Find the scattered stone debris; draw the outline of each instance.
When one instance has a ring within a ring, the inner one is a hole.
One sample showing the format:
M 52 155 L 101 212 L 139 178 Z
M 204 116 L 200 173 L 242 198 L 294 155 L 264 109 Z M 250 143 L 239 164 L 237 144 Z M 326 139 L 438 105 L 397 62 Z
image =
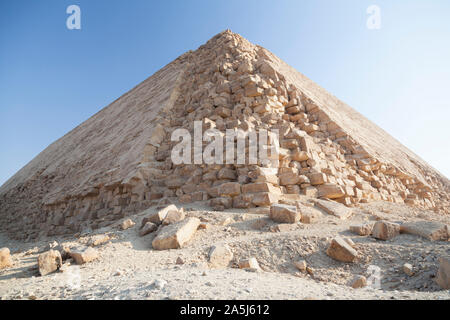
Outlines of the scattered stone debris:
M 60 252 L 56 250 L 49 250 L 48 252 L 42 253 L 38 256 L 38 265 L 39 273 L 43 276 L 59 270 L 62 265 L 62 260 Z
M 211 267 L 218 268 L 227 267 L 233 258 L 233 254 L 231 250 L 228 245 L 216 245 L 212 247 L 211 248 L 209 254 L 209 262 L 211 266 Z
M 9 248 L 8 248 L 5 247 L 0 249 L 0 270 L 3 269 L 8 268 L 13 266 L 13 263 L 11 257 Z
M 200 224 L 200 219 L 193 217 L 191 217 L 179 222 L 165 226 L 161 229 L 156 237 L 152 243 L 153 248 L 157 250 L 176 249 L 183 247 L 192 237 L 198 228 Z
M 185 263 L 183 259 L 181 257 L 177 257 L 176 262 L 177 265 L 183 265 Z
M 400 225 L 396 223 L 395 223 L 382 220 L 381 221 L 377 221 L 374 226 L 372 232 L 372 237 L 382 240 L 389 240 L 399 235 L 400 231 Z
M 326 253 L 332 258 L 339 261 L 346 262 L 353 262 L 356 260 L 357 256 L 357 251 L 348 244 L 344 239 L 339 236 L 338 236 L 333 239 L 332 240 L 330 245 Z

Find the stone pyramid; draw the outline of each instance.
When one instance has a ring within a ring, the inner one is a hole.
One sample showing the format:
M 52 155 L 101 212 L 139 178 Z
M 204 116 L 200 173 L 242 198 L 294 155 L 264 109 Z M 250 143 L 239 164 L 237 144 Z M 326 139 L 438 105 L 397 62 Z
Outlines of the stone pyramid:
M 214 209 L 264 207 L 277 202 L 304 197 L 326 198 L 352 206 L 371 201 L 390 201 L 449 214 L 450 181 L 380 128 L 266 50 L 227 30 L 217 35 L 196 50 L 185 53 L 49 146 L 5 183 L 0 189 L 0 226 L 12 237 L 22 239 L 79 232 L 87 228 L 98 228 L 154 205 L 176 201 L 183 203 L 207 200 Z M 203 129 L 280 130 L 280 147 L 278 167 L 256 164 L 216 164 L 174 164 L 169 156 L 175 143 L 170 139 L 174 130 L 184 128 L 192 132 L 194 121 L 202 121 Z

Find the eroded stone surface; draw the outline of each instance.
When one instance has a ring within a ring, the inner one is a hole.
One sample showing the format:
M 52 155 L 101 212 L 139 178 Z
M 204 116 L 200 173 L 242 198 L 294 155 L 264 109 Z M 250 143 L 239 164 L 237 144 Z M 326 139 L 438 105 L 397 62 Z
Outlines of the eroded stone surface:
M 417 221 L 404 223 L 400 226 L 400 232 L 410 234 L 417 235 L 432 241 L 440 240 L 443 241 L 447 240 L 449 237 L 449 226 L 443 223 L 431 221 Z
M 158 250 L 175 249 L 183 247 L 192 237 L 198 228 L 200 224 L 200 219 L 191 217 L 176 223 L 163 227 L 159 232 L 156 238 L 153 240 L 152 245 L 154 249 Z

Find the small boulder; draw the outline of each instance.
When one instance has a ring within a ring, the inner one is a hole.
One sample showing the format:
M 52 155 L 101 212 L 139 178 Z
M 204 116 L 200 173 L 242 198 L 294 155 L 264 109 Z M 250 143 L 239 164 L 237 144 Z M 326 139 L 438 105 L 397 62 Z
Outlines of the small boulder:
M 151 222 L 147 222 L 139 232 L 139 234 L 141 237 L 153 232 L 153 231 L 157 230 L 158 226 L 155 224 Z
M 239 264 L 239 268 L 244 269 L 257 269 L 257 270 L 261 269 L 256 258 L 252 257 L 251 258 L 239 261 L 238 266 Z
M 174 205 L 172 204 L 162 209 L 157 212 L 152 214 L 146 218 L 142 221 L 142 227 L 144 226 L 146 222 L 151 222 L 158 225 L 162 223 L 166 217 L 169 212 L 173 211 L 178 212 L 178 208 Z
M 200 224 L 200 219 L 192 217 L 183 220 L 179 222 L 165 226 L 161 230 L 155 239 L 153 240 L 152 245 L 154 249 L 158 250 L 175 249 L 183 247 L 192 237 L 198 228 Z
M 269 217 L 274 221 L 281 223 L 296 223 L 301 220 L 301 215 L 299 211 L 298 212 L 297 207 L 289 205 L 281 204 L 275 204 L 271 206 L 270 211 Z
M 318 209 L 299 204 L 298 203 L 298 208 L 301 214 L 301 222 L 306 224 L 310 224 L 318 222 L 323 216 L 323 215 Z
M 233 254 L 228 245 L 224 244 L 226 245 L 218 245 L 211 247 L 209 254 L 209 262 L 211 266 L 216 268 L 227 267 L 233 258 Z
M 199 224 L 198 229 L 199 230 L 205 230 L 211 227 L 210 226 L 208 223 L 203 222 Z
M 357 256 L 357 251 L 348 244 L 344 239 L 339 236 L 336 236 L 332 241 L 326 253 L 332 258 L 339 261 L 346 262 L 353 262 L 356 260 Z
M 376 222 L 373 228 L 372 233 L 372 237 L 382 240 L 388 240 L 393 238 L 400 234 L 400 225 L 398 224 L 382 220 L 377 222 Z
M 11 267 L 13 265 L 10 253 L 10 250 L 7 248 L 5 247 L 0 249 L 0 269 L 3 269 Z
M 167 225 L 181 221 L 184 219 L 185 219 L 185 213 L 183 209 L 179 209 L 181 210 L 172 210 L 168 211 L 165 217 L 162 222 L 163 225 Z
M 135 221 L 134 223 L 131 219 L 127 219 L 123 221 L 120 226 L 121 229 L 124 230 L 128 229 L 134 226 L 135 225 Z
M 367 281 L 366 277 L 362 276 L 357 276 L 354 280 L 353 278 L 352 285 L 351 283 L 352 288 L 356 289 L 358 288 L 362 288 L 367 286 Z
M 413 266 L 411 264 L 407 263 L 405 263 L 402 268 L 403 268 L 403 272 L 409 276 L 413 276 L 414 275 Z
M 294 264 L 297 269 L 302 272 L 306 272 L 307 264 L 305 260 L 303 259 L 301 259 L 296 261 L 295 260 Z
M 91 247 L 90 247 L 86 249 L 79 249 L 71 250 L 70 254 L 76 264 L 80 265 L 83 264 L 96 260 L 99 256 L 98 251 Z
M 62 265 L 62 260 L 60 252 L 56 250 L 50 250 L 44 253 L 43 253 L 38 256 L 38 268 L 41 275 L 42 276 L 44 276 L 51 273 L 56 271 L 59 270 Z

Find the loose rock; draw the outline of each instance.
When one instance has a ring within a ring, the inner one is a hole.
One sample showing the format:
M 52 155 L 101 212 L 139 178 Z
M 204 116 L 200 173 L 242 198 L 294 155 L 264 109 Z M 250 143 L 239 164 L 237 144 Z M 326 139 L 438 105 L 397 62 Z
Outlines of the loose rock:
M 375 224 L 372 231 L 372 237 L 377 238 L 375 239 L 387 240 L 391 239 L 399 235 L 400 231 L 400 225 L 398 224 L 382 220 L 375 223 Z
M 300 221 L 301 217 L 300 213 L 295 206 L 288 205 L 282 204 L 273 204 L 270 209 L 270 213 L 269 217 L 274 221 L 282 223 L 295 223 L 299 221 Z
M 98 251 L 93 248 L 90 247 L 86 249 L 79 249 L 71 250 L 70 254 L 73 259 L 74 259 L 75 263 L 79 265 L 87 263 L 96 260 L 99 256 Z
M 151 222 L 147 222 L 140 231 L 139 234 L 141 237 L 153 232 L 153 231 L 157 230 L 158 226 L 155 224 Z
M 1 248 L 0 251 L 0 269 L 3 269 L 11 267 L 13 264 L 10 253 L 10 250 L 7 248 Z
M 120 227 L 123 231 L 124 230 L 128 229 L 134 226 L 135 225 L 135 221 L 134 223 L 131 219 L 127 219 L 121 223 Z
M 356 260 L 357 256 L 357 251 L 353 248 L 342 238 L 338 236 L 332 240 L 332 241 L 326 253 L 331 257 L 336 260 L 344 262 L 353 262 Z
M 362 276 L 357 276 L 352 282 L 351 286 L 356 289 L 358 288 L 362 288 L 367 286 L 367 281 L 366 277 Z
M 50 250 L 44 253 L 43 253 L 38 256 L 38 263 L 39 273 L 43 276 L 44 276 L 53 272 L 57 271 L 62 265 L 62 260 L 60 252 L 56 250 Z
M 403 272 L 409 276 L 413 276 L 414 275 L 413 266 L 411 264 L 407 263 L 406 262 L 403 266 Z
M 228 245 L 217 245 L 212 247 L 211 248 L 209 254 L 209 261 L 212 267 L 219 268 L 223 267 L 227 267 L 233 258 L 233 254 Z
M 152 243 L 153 248 L 157 250 L 174 249 L 180 248 L 184 246 L 192 237 L 198 228 L 200 221 L 198 218 L 191 217 L 176 223 L 163 227 L 157 236 Z
M 307 267 L 307 264 L 305 260 L 301 259 L 302 260 L 295 261 L 294 264 L 297 269 L 302 272 L 305 272 Z

